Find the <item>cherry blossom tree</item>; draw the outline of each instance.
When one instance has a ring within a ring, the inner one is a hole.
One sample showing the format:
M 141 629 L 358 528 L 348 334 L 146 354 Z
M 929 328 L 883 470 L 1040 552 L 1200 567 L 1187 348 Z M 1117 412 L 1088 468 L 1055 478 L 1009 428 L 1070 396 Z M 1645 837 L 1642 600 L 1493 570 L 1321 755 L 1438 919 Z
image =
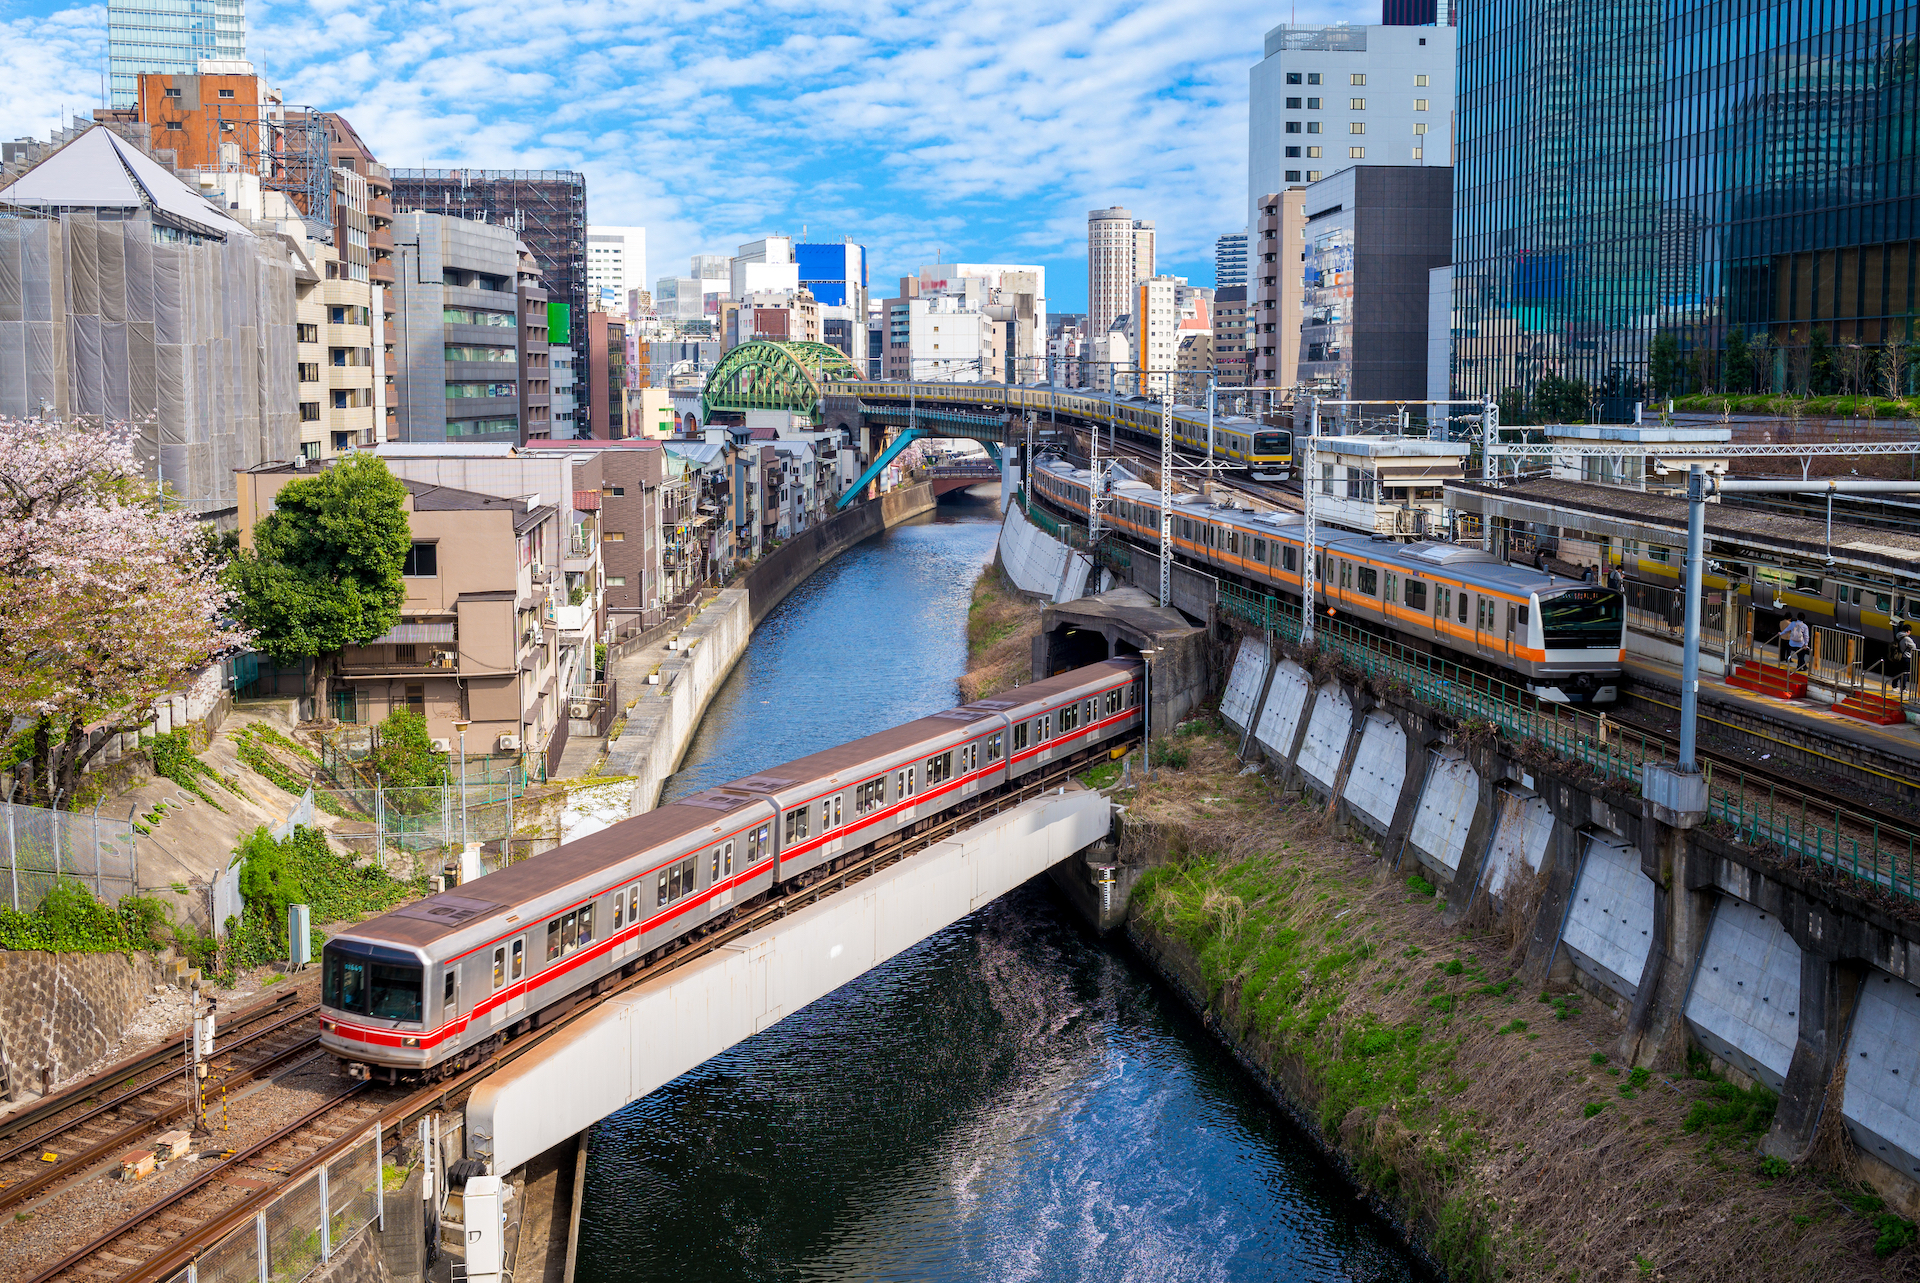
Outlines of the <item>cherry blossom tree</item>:
M 86 766 L 116 734 L 135 731 L 155 718 L 159 702 L 187 685 L 193 673 L 230 647 L 246 644 L 246 635 L 222 622 L 231 605 L 210 546 L 188 514 L 169 507 L 139 468 L 132 427 L 0 418 L 0 702 L 0 728 L 10 740 L 24 737 L 32 770 L 24 800 L 45 805 L 74 795 Z

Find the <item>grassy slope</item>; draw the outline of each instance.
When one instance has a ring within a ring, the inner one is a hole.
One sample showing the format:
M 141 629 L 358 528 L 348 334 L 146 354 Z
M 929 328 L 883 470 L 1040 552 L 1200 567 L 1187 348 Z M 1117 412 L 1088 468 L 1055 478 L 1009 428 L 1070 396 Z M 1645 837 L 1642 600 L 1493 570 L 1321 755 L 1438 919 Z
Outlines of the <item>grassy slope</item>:
M 1197 984 L 1228 1035 L 1336 1142 L 1370 1186 L 1410 1216 L 1455 1279 L 1750 1279 L 1763 1259 L 1768 1278 L 1836 1280 L 1920 1276 L 1913 1247 L 1876 1258 L 1875 1239 L 1884 1229 L 1897 1242 L 1905 1222 L 1874 1224 L 1872 1200 L 1850 1204 L 1840 1181 L 1764 1167 L 1753 1147 L 1771 1119 L 1773 1098 L 1691 1071 L 1650 1075 L 1603 1061 L 1617 1031 L 1612 1015 L 1586 995 L 1521 990 L 1511 975 L 1520 950 L 1509 937 L 1444 928 L 1432 890 L 1364 845 L 1327 836 L 1319 803 L 1284 804 L 1263 777 L 1238 777 L 1231 738 L 1205 731 L 1188 737 L 1190 769 L 1166 771 L 1132 803 L 1128 841 L 1176 853 L 1137 886 L 1132 907 L 1134 933 Z M 1538 905 L 1538 888 L 1515 897 Z
M 1019 593 L 996 562 L 984 569 L 974 584 L 967 625 L 969 671 L 959 679 L 962 698 L 969 701 L 989 696 L 1012 686 L 1016 680 L 1028 680 L 1031 669 L 1031 641 L 1038 633 L 1044 603 Z

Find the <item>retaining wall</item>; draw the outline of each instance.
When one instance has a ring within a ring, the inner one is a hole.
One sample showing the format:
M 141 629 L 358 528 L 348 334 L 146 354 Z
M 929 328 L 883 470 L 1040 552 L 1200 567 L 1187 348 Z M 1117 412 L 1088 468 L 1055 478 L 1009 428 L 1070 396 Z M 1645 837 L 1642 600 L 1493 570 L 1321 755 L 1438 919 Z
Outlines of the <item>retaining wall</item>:
M 39 1091 L 44 1080 L 59 1085 L 105 1057 L 152 993 L 154 966 L 145 955 L 0 951 L 0 1063 L 12 1092 Z
M 1764 1084 L 1782 1095 L 1764 1152 L 1796 1162 L 1808 1153 L 1830 1098 L 1860 1151 L 1863 1173 L 1908 1217 L 1920 1209 L 1920 905 L 1822 871 L 1803 871 L 1766 852 L 1734 845 L 1707 828 L 1668 827 L 1632 790 L 1499 740 L 1464 738 L 1455 723 L 1398 695 L 1335 679 L 1319 682 L 1257 634 L 1241 639 L 1222 702 L 1252 755 L 1271 760 L 1283 784 L 1322 799 L 1334 823 L 1371 832 L 1398 877 L 1419 873 L 1438 885 L 1455 922 L 1473 910 L 1530 914 L 1515 926 L 1528 942 L 1525 984 L 1579 987 L 1615 1014 L 1619 1057 L 1654 1067 L 1676 1069 L 1689 1044 L 1704 1050 L 1735 1080 Z M 1253 673 L 1271 669 L 1253 696 Z
M 750 626 L 755 626 L 791 591 L 829 561 L 853 545 L 910 518 L 932 510 L 936 502 L 929 484 L 924 482 L 895 488 L 872 500 L 860 502 L 798 534 L 752 567 L 744 577 L 744 589 L 749 598 Z
M 1035 525 L 1018 506 L 1009 507 L 1003 519 L 998 551 L 1001 562 L 1011 580 L 1024 591 L 1045 596 L 1056 603 L 1076 600 L 1085 595 L 1091 564 L 1086 555 L 1070 548 Z

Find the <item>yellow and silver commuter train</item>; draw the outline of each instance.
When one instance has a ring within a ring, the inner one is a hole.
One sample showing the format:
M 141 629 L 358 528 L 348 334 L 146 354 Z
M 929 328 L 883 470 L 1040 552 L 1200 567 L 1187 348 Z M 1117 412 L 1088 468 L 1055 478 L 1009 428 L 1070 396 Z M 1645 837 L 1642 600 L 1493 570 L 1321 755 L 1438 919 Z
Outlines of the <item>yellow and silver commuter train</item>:
M 1375 624 L 1423 649 L 1443 650 L 1496 671 L 1545 701 L 1605 704 L 1616 699 L 1624 658 L 1625 602 L 1617 590 L 1507 562 L 1478 549 L 1429 541 L 1405 544 L 1322 527 L 1316 566 L 1318 612 Z M 1171 536 L 1177 555 L 1220 575 L 1300 599 L 1305 525 L 1300 514 L 1220 507 L 1188 494 L 1174 498 Z M 1159 539 L 1160 493 L 1153 487 L 1127 479 L 1113 484 L 1102 522 L 1150 545 Z M 1042 458 L 1032 478 L 1036 495 L 1059 511 L 1086 518 L 1091 475 L 1056 459 Z
M 863 402 L 897 401 L 998 413 L 1045 413 L 1111 428 L 1124 438 L 1158 445 L 1163 406 L 1151 399 L 1094 393 L 1086 390 L 1042 386 L 937 381 L 929 382 L 845 382 L 828 385 L 825 391 L 858 397 Z M 1289 480 L 1293 470 L 1293 432 L 1249 418 L 1215 415 L 1212 444 L 1216 460 L 1231 468 L 1246 470 L 1254 481 Z M 1209 446 L 1206 408 L 1177 404 L 1173 408 L 1174 442 L 1182 450 L 1204 454 Z

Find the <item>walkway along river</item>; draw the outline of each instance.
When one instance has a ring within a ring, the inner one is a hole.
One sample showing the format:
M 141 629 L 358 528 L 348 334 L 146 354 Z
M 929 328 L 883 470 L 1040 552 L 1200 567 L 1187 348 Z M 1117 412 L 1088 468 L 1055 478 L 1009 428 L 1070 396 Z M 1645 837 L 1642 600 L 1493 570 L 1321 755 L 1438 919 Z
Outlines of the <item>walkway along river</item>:
M 592 1135 L 576 1272 L 585 1283 L 845 1279 L 960 1280 L 1410 1279 L 1418 1276 L 1407 1257 L 1214 1042 L 1130 957 L 1083 932 L 1050 893 L 1031 886 L 1001 900 L 597 1126 Z M 965 618 L 973 578 L 994 553 L 995 509 L 986 504 L 941 510 L 855 547 L 799 587 L 762 623 L 664 794 L 668 800 L 950 704 L 965 663 Z

